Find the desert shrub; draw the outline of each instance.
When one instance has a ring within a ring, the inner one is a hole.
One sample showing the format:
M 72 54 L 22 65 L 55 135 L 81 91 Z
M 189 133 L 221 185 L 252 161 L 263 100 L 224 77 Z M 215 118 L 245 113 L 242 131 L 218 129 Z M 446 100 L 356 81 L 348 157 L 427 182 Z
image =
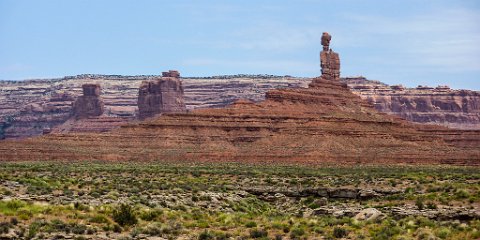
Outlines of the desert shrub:
M 113 232 L 120 233 L 121 233 L 123 229 L 122 228 L 120 225 L 116 224 L 114 224 L 113 227 Z
M 117 222 L 119 225 L 124 226 L 133 225 L 137 223 L 137 219 L 131 206 L 127 204 L 122 204 L 116 208 L 113 212 L 112 216 L 115 222 Z
M 388 240 L 393 239 L 393 237 L 401 233 L 401 229 L 400 227 L 389 224 L 380 227 L 371 232 L 371 235 L 372 239 L 379 240 Z
M 145 234 L 152 236 L 160 236 L 162 233 L 162 225 L 159 223 L 152 223 L 154 224 L 150 224 L 143 228 L 141 230 L 142 233 Z
M 427 205 L 426 205 L 428 209 L 437 209 L 437 205 L 433 202 L 427 202 Z
M 11 210 L 17 210 L 27 205 L 26 204 L 26 203 L 22 201 L 18 200 L 11 200 L 6 203 L 6 207 Z
M 81 211 L 88 211 L 89 209 L 89 207 L 79 202 L 75 202 L 74 205 L 74 209 Z
M 89 219 L 90 224 L 91 223 L 108 223 L 109 221 L 107 217 L 101 214 L 97 214 L 93 216 Z
M 256 222 L 252 221 L 248 222 L 244 225 L 246 226 L 244 227 L 251 228 L 257 227 L 257 226 Z
M 296 227 L 298 228 L 295 228 L 291 229 L 290 233 L 290 237 L 293 239 L 299 238 L 300 237 L 304 235 L 305 235 L 305 230 L 302 228 Z
M 436 232 L 436 236 L 437 236 L 442 239 L 447 239 L 447 238 L 451 233 L 451 231 L 447 228 L 443 227 L 439 229 Z
M 28 228 L 28 232 L 26 236 L 26 239 L 30 239 L 34 238 L 37 234 L 41 227 L 45 225 L 45 222 L 41 221 L 35 221 L 31 223 Z
M 342 238 L 347 236 L 348 235 L 348 231 L 344 228 L 340 227 L 335 227 L 333 231 L 333 236 L 336 238 Z
M 139 218 L 145 221 L 152 221 L 156 219 L 163 214 L 163 211 L 159 209 L 152 209 L 154 210 L 143 211 L 141 212 Z
M 214 234 L 206 230 L 203 231 L 203 232 L 199 234 L 198 239 L 201 240 L 207 240 L 214 239 L 215 235 L 214 237 Z
M 466 199 L 470 197 L 470 194 L 464 189 L 458 189 L 455 193 L 455 197 L 457 200 Z
M 426 228 L 419 228 L 415 233 L 416 236 L 418 240 L 426 240 L 435 239 L 435 237 L 433 233 L 432 233 L 430 229 Z
M 250 237 L 253 238 L 260 238 L 267 237 L 268 235 L 267 231 L 263 229 L 254 228 L 256 229 L 251 229 L 250 232 Z
M 14 217 L 10 219 L 10 223 L 13 225 L 17 225 L 19 223 L 17 218 Z
M 62 231 L 69 232 L 70 230 L 67 225 L 62 220 L 58 219 L 53 219 L 52 221 L 51 219 L 49 226 L 56 231 Z
M 420 197 L 416 199 L 415 204 L 419 210 L 420 210 L 424 209 L 425 205 L 424 204 L 423 198 Z
M 81 224 L 73 224 L 70 229 L 71 229 L 71 232 L 75 234 L 84 234 L 86 232 L 87 228 L 85 225 Z
M 10 228 L 11 228 L 11 224 L 7 222 L 0 222 L 0 234 L 4 234 L 8 233 Z

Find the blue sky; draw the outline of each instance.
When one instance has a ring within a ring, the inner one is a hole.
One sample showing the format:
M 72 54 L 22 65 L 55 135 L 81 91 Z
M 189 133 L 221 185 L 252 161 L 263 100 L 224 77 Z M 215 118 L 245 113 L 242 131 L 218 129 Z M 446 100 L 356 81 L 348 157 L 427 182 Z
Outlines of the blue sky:
M 178 69 L 183 76 L 205 76 L 242 73 L 287 75 L 311 77 L 320 75 L 319 65 L 320 37 L 325 30 L 332 35 L 331 47 L 340 54 L 342 65 L 342 76 L 360 75 L 391 84 L 403 84 L 407 86 L 426 85 L 449 85 L 455 88 L 480 89 L 480 1 L 446 0 L 425 1 L 419 0 L 385 1 L 330 0 L 320 1 L 310 0 L 284 1 L 280 0 L 262 1 L 239 0 L 235 1 L 179 1 L 63 0 L 28 1 L 24 0 L 0 0 L 0 79 L 11 80 L 34 78 L 57 77 L 87 73 L 134 75 L 141 74 L 156 74 L 169 69 Z

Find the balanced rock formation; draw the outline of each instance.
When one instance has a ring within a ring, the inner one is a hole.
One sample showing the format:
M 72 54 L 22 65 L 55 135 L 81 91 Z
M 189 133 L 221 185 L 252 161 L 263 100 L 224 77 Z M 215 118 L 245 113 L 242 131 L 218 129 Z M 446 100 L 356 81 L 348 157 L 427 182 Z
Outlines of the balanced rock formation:
M 104 110 L 104 106 L 103 101 L 100 96 L 101 90 L 99 84 L 85 84 L 82 86 L 83 90 L 83 95 L 78 97 L 73 104 L 73 113 L 76 119 L 81 119 L 91 117 L 99 116 L 103 114 Z
M 404 120 L 378 112 L 370 104 L 351 92 L 346 84 L 329 77 L 319 77 L 314 79 L 308 88 L 271 90 L 267 93 L 265 101 L 258 103 L 247 101 L 238 101 L 231 106 L 223 109 L 201 109 L 183 113 L 165 113 L 158 117 L 143 122 L 133 123 L 105 133 L 52 134 L 20 141 L 3 141 L 0 145 L 0 160 L 88 160 L 187 161 L 230 161 L 264 163 L 292 163 L 319 164 L 326 163 L 349 164 L 367 163 L 371 164 L 398 163 L 437 163 L 480 165 L 480 131 L 469 131 L 453 130 L 441 127 L 413 124 Z
M 334 52 L 330 47 L 331 35 L 326 32 L 325 31 L 322 35 L 321 42 L 323 49 L 320 54 L 321 70 L 322 75 L 320 76 L 324 79 L 330 80 L 337 79 L 340 77 L 340 59 L 338 53 Z
M 150 81 L 145 81 L 140 85 L 138 99 L 139 118 L 142 119 L 149 118 L 161 113 L 176 112 L 182 112 L 186 111 L 184 99 L 184 92 L 179 72 L 177 71 L 171 70 L 168 72 L 163 72 L 161 78 Z

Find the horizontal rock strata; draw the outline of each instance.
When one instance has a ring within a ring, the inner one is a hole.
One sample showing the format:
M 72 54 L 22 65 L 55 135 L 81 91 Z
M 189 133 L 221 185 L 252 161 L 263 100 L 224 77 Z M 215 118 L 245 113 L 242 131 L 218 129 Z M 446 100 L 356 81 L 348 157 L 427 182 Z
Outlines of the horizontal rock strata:
M 472 142 L 478 142 L 478 133 L 465 131 L 451 132 L 449 142 L 444 136 L 432 134 L 431 131 L 441 132 L 450 130 L 440 127 L 417 125 L 384 114 L 380 114 L 367 103 L 349 91 L 345 84 L 318 78 L 306 89 L 274 90 L 266 94 L 267 100 L 260 103 L 253 103 L 249 101 L 239 101 L 226 109 L 201 109 L 186 113 L 172 113 L 147 121 L 126 125 L 117 130 L 101 134 L 55 134 L 19 142 L 15 141 L 4 141 L 0 146 L 0 160 L 105 160 L 166 161 L 237 161 L 246 162 L 319 164 L 328 162 L 333 163 L 422 163 L 441 163 L 478 165 L 480 158 L 480 150 L 476 146 L 460 144 L 459 136 L 470 136 Z

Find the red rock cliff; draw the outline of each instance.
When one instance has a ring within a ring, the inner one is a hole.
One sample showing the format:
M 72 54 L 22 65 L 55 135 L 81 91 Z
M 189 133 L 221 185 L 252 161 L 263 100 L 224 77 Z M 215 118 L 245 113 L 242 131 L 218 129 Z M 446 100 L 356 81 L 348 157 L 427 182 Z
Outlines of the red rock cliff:
M 392 163 L 443 163 L 476 165 L 480 164 L 480 132 L 453 130 L 441 127 L 414 124 L 401 119 L 378 112 L 367 102 L 352 93 L 345 83 L 340 82 L 337 78 L 329 79 L 318 77 L 306 88 L 273 90 L 268 92 L 266 100 L 260 103 L 240 101 L 225 109 L 205 109 L 182 113 L 167 113 L 143 122 L 134 123 L 106 133 L 98 134 L 89 133 L 77 134 L 55 134 L 19 141 L 5 141 L 0 144 L 0 160 L 86 160 L 189 161 L 229 161 L 265 163 L 298 163 L 319 164 L 327 162 L 356 164 L 361 163 L 377 164 Z
M 400 85 L 394 85 L 390 86 L 377 81 L 372 81 L 360 77 L 343 79 L 350 87 L 353 92 L 373 105 L 378 110 L 390 114 L 399 116 L 410 121 L 422 123 L 441 125 L 454 128 L 467 129 L 480 129 L 480 93 L 475 91 L 465 90 L 455 90 L 451 89 L 447 86 L 430 87 L 424 86 L 419 86 L 416 88 L 407 88 Z

